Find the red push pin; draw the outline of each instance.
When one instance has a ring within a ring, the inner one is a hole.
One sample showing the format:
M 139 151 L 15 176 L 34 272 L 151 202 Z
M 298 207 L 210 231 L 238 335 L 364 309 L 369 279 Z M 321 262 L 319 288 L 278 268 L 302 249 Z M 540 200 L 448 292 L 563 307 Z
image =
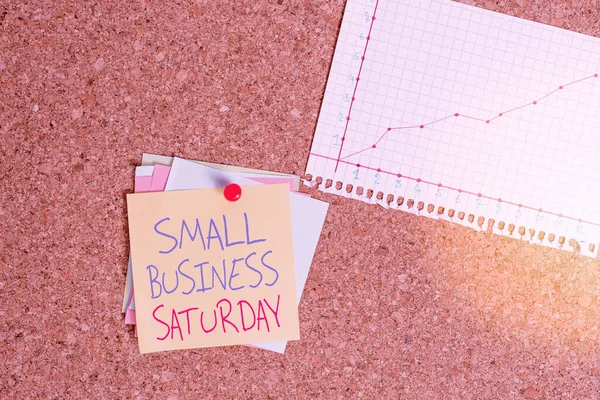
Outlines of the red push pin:
M 227 185 L 224 189 L 224 197 L 228 200 L 233 202 L 238 200 L 241 198 L 241 194 L 242 192 L 241 188 L 238 184 L 232 183 Z

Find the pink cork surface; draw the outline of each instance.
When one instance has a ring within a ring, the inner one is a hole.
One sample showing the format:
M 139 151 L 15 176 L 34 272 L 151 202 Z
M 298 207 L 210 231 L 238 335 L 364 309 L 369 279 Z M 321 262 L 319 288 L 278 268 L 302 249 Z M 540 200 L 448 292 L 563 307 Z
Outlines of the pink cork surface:
M 600 267 L 599 261 L 484 233 L 302 188 L 331 205 L 299 309 L 302 340 L 290 343 L 284 356 L 244 346 L 140 355 L 132 326 L 125 326 L 121 307 L 129 249 L 125 194 L 134 191 L 134 169 L 145 152 L 300 174 L 304 171 L 343 12 L 344 1 L 113 1 L 5 1 L 0 1 L 0 365 L 0 399 L 199 399 L 388 399 L 598 399 L 600 390 Z M 597 0 L 501 1 L 468 1 L 475 5 L 600 37 Z

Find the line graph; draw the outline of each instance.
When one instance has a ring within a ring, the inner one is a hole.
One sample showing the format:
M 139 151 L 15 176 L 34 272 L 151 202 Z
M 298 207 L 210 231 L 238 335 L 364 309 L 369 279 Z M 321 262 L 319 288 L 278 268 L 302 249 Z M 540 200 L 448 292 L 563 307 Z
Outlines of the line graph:
M 306 170 L 307 175 L 329 182 L 321 190 L 434 218 L 450 218 L 446 215 L 426 210 L 452 210 L 492 221 L 494 233 L 512 235 L 493 221 L 500 221 L 537 232 L 551 233 L 575 240 L 582 245 L 600 243 L 600 210 L 594 206 L 600 195 L 600 115 L 600 85 L 596 85 L 600 66 L 600 39 L 454 2 L 435 0 L 416 2 L 408 0 L 348 0 Z M 555 247 L 563 246 L 541 236 L 534 240 L 533 234 L 528 240 Z M 456 222 L 481 230 L 472 220 Z M 587 250 L 588 256 L 597 254 L 596 246 Z M 407 204 L 421 204 L 420 208 L 413 208 Z
M 377 8 L 379 4 L 379 0 L 376 0 L 376 2 L 371 19 L 371 23 L 369 29 L 368 34 L 366 38 L 366 42 L 361 59 L 360 65 L 356 79 L 352 96 L 349 107 L 348 114 L 346 118 L 346 122 L 341 140 L 342 143 L 340 147 L 336 164 L 335 169 L 336 173 L 339 165 L 340 158 L 342 153 L 344 141 L 345 141 L 353 105 L 356 99 L 356 94 L 361 74 L 363 67 L 368 46 L 371 39 L 371 34 L 376 17 Z
M 343 160 L 372 149 L 375 149 L 380 142 L 384 139 L 389 132 L 393 131 L 411 129 L 423 129 L 428 126 L 453 118 L 465 118 L 489 124 L 496 119 L 505 116 L 510 113 L 524 108 L 534 106 L 540 103 L 540 101 L 572 85 L 594 78 L 598 78 L 598 73 L 593 74 L 562 85 L 550 92 L 537 99 L 505 111 L 500 112 L 489 118 L 484 119 L 464 114 L 456 113 L 423 124 L 397 127 L 388 127 L 386 131 L 381 135 L 375 143 L 368 147 L 345 156 L 341 157 L 338 157 L 338 161 Z M 344 140 L 347 128 L 342 139 Z M 341 156 L 341 151 L 342 147 L 340 147 L 340 156 Z

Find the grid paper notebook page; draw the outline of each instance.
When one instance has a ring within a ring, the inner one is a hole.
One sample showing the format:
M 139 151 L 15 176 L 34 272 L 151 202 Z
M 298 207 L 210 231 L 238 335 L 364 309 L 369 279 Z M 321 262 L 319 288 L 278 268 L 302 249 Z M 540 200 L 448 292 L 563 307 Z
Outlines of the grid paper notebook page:
M 464 225 L 549 246 L 571 250 L 578 247 L 583 255 L 596 256 L 600 231 L 600 208 L 595 202 L 600 199 L 600 163 L 597 158 L 600 147 L 600 39 L 450 1 L 370 0 L 348 0 L 346 7 L 306 172 L 313 184 L 322 179 L 321 190 L 430 217 L 451 220 Z

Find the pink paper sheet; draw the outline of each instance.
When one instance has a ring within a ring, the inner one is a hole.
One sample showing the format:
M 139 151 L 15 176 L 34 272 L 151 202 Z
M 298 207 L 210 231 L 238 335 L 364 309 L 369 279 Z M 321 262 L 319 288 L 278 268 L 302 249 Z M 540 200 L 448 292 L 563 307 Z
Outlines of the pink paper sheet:
M 136 176 L 135 179 L 135 192 L 138 193 L 147 192 L 151 191 L 152 177 L 150 176 Z
M 295 190 L 294 187 L 294 182 L 293 178 L 273 177 L 274 178 L 260 177 L 251 177 L 247 179 L 249 179 L 253 181 L 265 184 L 273 184 L 288 183 L 290 188 L 291 193 Z
M 152 177 L 151 190 L 153 192 L 160 191 L 164 191 L 168 178 L 170 172 L 170 168 L 171 167 L 159 164 L 155 164 Z

